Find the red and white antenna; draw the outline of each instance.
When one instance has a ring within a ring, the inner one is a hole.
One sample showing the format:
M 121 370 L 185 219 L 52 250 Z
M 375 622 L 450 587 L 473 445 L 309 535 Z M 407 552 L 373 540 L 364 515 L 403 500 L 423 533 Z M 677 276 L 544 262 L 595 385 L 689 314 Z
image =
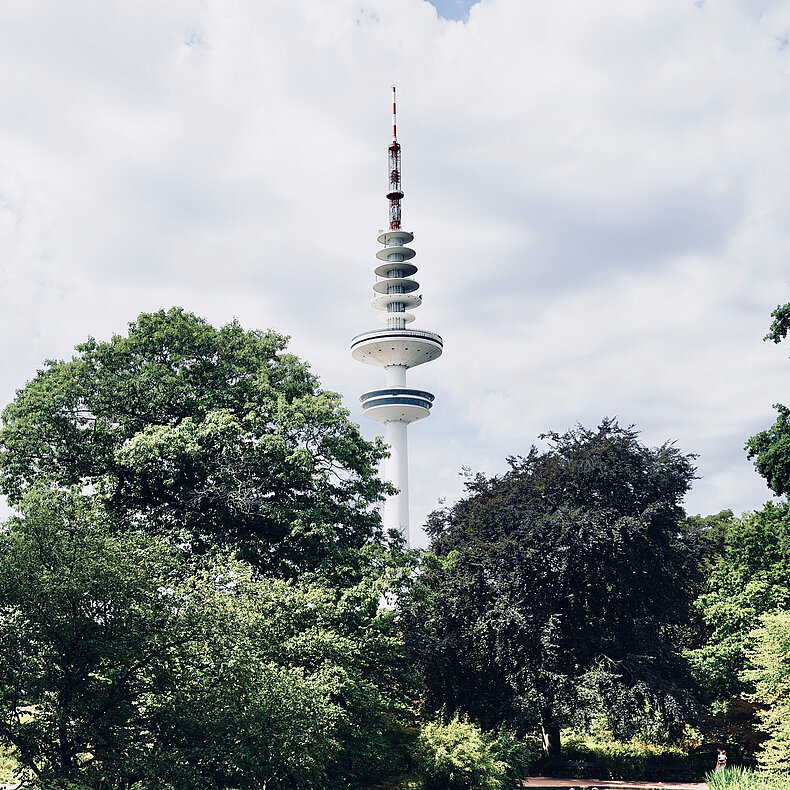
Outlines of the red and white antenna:
M 401 226 L 401 209 L 400 202 L 404 195 L 401 184 L 401 148 L 397 140 L 396 101 L 396 89 L 394 84 L 392 88 L 393 102 L 393 139 L 388 149 L 389 179 L 387 197 L 389 201 L 389 230 L 399 230 Z

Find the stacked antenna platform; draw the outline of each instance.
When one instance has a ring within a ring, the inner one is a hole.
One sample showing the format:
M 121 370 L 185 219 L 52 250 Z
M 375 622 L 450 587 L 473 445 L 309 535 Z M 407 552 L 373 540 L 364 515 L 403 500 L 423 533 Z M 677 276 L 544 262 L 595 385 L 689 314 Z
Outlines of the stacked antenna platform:
M 415 257 L 415 251 L 406 245 L 413 241 L 413 233 L 394 228 L 380 234 L 377 239 L 384 247 L 375 254 L 381 263 L 375 267 L 376 281 L 373 287 L 376 296 L 371 303 L 373 307 L 382 311 L 380 318 L 387 328 L 365 332 L 353 338 L 351 348 L 353 359 L 384 369 L 387 373 L 387 388 L 364 393 L 360 398 L 365 416 L 383 423 L 396 422 L 410 423 L 428 416 L 434 399 L 431 393 L 406 387 L 406 371 L 410 368 L 436 359 L 441 355 L 443 347 L 442 339 L 438 334 L 423 330 L 410 330 L 405 327 L 416 319 L 410 311 L 422 305 L 422 297 L 414 294 L 419 288 L 419 283 L 411 278 L 417 271 L 417 267 L 409 261 Z

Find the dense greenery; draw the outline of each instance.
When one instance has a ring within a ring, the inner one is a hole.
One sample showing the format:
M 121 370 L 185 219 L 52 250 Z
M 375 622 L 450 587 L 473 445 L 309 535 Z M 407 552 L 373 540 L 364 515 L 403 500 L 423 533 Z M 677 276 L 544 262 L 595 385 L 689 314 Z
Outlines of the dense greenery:
M 409 565 L 397 545 L 384 542 L 375 506 L 384 488 L 374 473 L 384 447 L 364 441 L 333 393 L 323 392 L 305 364 L 285 353 L 285 339 L 273 333 L 246 332 L 235 323 L 217 330 L 188 313 L 175 309 L 138 317 L 126 337 L 84 343 L 70 362 L 49 362 L 6 409 L 0 437 L 0 485 L 19 512 L 0 531 L 0 740 L 41 790 L 228 788 L 358 788 L 409 767 L 405 748 L 417 690 L 392 610 L 381 606 Z
M 392 613 L 379 609 L 382 580 L 374 576 L 345 591 L 287 581 L 254 579 L 249 566 L 217 556 L 192 562 L 163 539 L 118 527 L 93 499 L 65 493 L 32 491 L 22 503 L 23 515 L 12 520 L 0 543 L 0 734 L 43 788 L 61 788 L 71 781 L 85 788 L 256 788 L 353 787 L 392 769 L 395 721 L 408 715 L 409 678 L 404 650 L 393 629 Z
M 754 760 L 763 773 L 729 767 L 708 777 L 713 790 L 788 790 L 781 772 L 790 771 L 790 506 L 782 498 L 753 513 L 687 516 L 679 506 L 694 477 L 693 459 L 670 444 L 652 448 L 614 421 L 543 436 L 547 448 L 509 459 L 510 470 L 500 476 L 468 475 L 466 497 L 429 517 L 430 551 L 406 553 L 397 535 L 383 535 L 376 508 L 387 488 L 375 474 L 386 448 L 364 441 L 335 394 L 323 391 L 305 363 L 288 354 L 281 335 L 246 331 L 236 323 L 218 329 L 176 308 L 140 316 L 126 335 L 83 343 L 69 362 L 48 362 L 5 410 L 0 435 L 0 488 L 17 512 L 0 530 L 0 779 L 26 777 L 37 790 L 369 790 L 374 787 L 420 790 L 509 790 L 530 772 L 549 770 L 625 778 L 692 778 L 713 765 L 717 746 L 727 746 L 732 762 Z M 747 453 L 778 496 L 790 492 L 790 409 L 778 404 L 779 420 L 747 442 Z M 790 305 L 777 308 L 768 338 L 780 343 L 790 331 Z
M 15 505 L 32 485 L 93 487 L 112 513 L 152 533 L 163 535 L 200 551 L 220 544 L 267 573 L 289 578 L 308 568 L 335 572 L 337 582 L 349 571 L 349 552 L 374 538 L 380 522 L 372 508 L 383 488 L 374 472 L 384 447 L 364 441 L 334 393 L 322 391 L 307 365 L 285 351 L 286 339 L 273 332 L 246 331 L 235 322 L 218 330 L 195 316 L 176 308 L 140 316 L 127 333 L 104 343 L 91 339 L 77 347 L 78 354 L 69 362 L 49 362 L 5 410 L 0 435 L 0 489 Z
M 685 747 L 679 745 L 638 741 L 621 742 L 602 733 L 593 735 L 571 730 L 563 732 L 563 754 L 570 765 L 567 770 L 572 776 L 599 778 L 618 778 L 634 780 L 651 780 L 655 781 L 677 779 L 678 773 L 685 778 L 697 778 L 697 767 L 690 758 Z
M 496 759 L 492 743 L 477 727 L 466 719 L 460 719 L 457 714 L 446 724 L 439 721 L 428 722 L 421 730 L 414 751 L 418 767 L 423 776 L 425 790 L 500 790 L 506 779 L 506 765 Z
M 742 676 L 747 652 L 754 642 L 753 632 L 759 625 L 761 615 L 779 608 L 786 609 L 790 604 L 790 505 L 769 503 L 761 510 L 729 521 L 722 554 L 711 570 L 707 589 L 697 602 L 708 629 L 704 643 L 690 653 L 697 678 L 709 700 L 722 701 L 747 694 L 752 685 Z
M 770 737 L 764 742 L 758 759 L 762 766 L 769 769 L 790 772 L 790 609 L 780 609 L 761 616 L 759 627 L 753 631 L 754 644 L 749 654 L 749 664 L 744 673 L 745 679 L 754 684 L 754 698 L 765 707 L 762 716 L 764 730 Z
M 680 654 L 691 604 L 699 590 L 700 543 L 692 533 L 678 529 L 682 513 L 679 504 L 693 476 L 692 460 L 670 445 L 650 449 L 640 444 L 636 432 L 606 420 L 597 430 L 576 429 L 565 434 L 548 434 L 549 450 L 510 460 L 511 470 L 500 478 L 473 477 L 467 482 L 468 496 L 451 507 L 433 514 L 428 527 L 433 555 L 404 607 L 408 639 L 427 681 L 429 706 L 462 710 L 489 727 L 506 720 L 521 731 L 540 725 L 549 755 L 558 755 L 560 726 L 604 718 L 616 734 L 629 736 L 645 730 L 665 737 L 680 731 L 693 706 L 685 664 Z

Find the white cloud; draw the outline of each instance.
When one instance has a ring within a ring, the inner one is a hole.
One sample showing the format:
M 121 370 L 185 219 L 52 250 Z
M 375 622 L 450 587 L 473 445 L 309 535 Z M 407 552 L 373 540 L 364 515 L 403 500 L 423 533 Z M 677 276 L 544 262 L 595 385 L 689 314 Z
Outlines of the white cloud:
M 376 321 L 369 302 L 376 232 L 387 216 L 383 192 L 390 84 L 397 81 L 406 193 L 403 218 L 414 231 L 424 303 L 416 325 L 441 332 L 447 345 L 443 360 L 412 372 L 410 381 L 437 392 L 436 414 L 411 430 L 413 516 L 420 522 L 439 496 L 457 496 L 460 465 L 502 472 L 506 455 L 526 451 L 539 432 L 615 415 L 642 428 L 647 442 L 675 439 L 684 451 L 699 452 L 701 474 L 688 507 L 701 512 L 759 506 L 767 492 L 742 455 L 745 438 L 772 421 L 771 403 L 784 397 L 790 372 L 786 351 L 761 343 L 771 308 L 788 299 L 788 230 L 790 14 L 786 3 L 603 0 L 595 4 L 485 0 L 472 6 L 466 24 L 440 19 L 426 0 L 273 0 L 141 2 L 26 0 L 0 9 L 0 264 L 7 297 L 0 325 L 0 399 L 7 402 L 45 357 L 63 357 L 89 333 L 101 338 L 120 331 L 142 310 L 178 303 L 220 324 L 237 315 L 246 326 L 273 327 L 293 336 L 292 350 L 309 359 L 328 387 L 342 391 L 356 419 L 361 419 L 356 397 L 381 377 L 350 359 L 347 340 Z

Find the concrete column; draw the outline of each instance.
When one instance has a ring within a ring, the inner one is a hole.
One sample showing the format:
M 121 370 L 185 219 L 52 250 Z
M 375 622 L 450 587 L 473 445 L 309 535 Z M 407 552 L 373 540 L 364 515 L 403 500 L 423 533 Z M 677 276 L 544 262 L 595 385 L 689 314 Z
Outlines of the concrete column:
M 385 370 L 386 374 L 386 385 L 388 388 L 401 387 L 406 387 L 406 373 L 407 369 L 405 366 L 397 365 L 392 366 L 388 366 Z
M 408 447 L 407 432 L 408 424 L 404 422 L 387 422 L 385 428 L 385 440 L 390 448 L 390 457 L 386 460 L 385 471 L 385 479 L 389 480 L 400 491 L 395 495 L 386 498 L 384 509 L 384 526 L 385 530 L 396 529 L 401 532 L 409 545 Z

